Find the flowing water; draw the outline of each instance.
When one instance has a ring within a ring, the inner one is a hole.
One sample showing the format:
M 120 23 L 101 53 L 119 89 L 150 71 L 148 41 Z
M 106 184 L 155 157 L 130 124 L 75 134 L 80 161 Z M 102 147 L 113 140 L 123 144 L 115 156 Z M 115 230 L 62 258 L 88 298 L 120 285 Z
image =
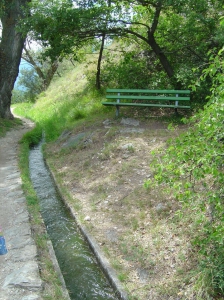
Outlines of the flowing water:
M 41 213 L 47 229 L 48 234 L 52 242 L 56 256 L 68 290 L 72 300 L 117 300 L 117 298 L 107 279 L 104 275 L 84 238 L 81 234 L 74 219 L 66 207 L 58 194 L 50 174 L 44 162 L 40 144 L 34 148 L 30 150 L 30 156 L 29 160 L 30 168 L 30 174 L 32 182 L 40 201 Z

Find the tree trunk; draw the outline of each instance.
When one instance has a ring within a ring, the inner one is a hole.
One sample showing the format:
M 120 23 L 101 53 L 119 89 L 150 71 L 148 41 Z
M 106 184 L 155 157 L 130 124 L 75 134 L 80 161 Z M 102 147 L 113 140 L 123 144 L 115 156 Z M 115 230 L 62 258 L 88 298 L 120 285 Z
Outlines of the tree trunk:
M 154 37 L 154 35 L 149 33 L 148 36 L 148 42 L 150 46 L 156 55 L 159 59 L 161 64 L 163 67 L 169 78 L 173 78 L 174 74 L 174 71 L 166 56 L 163 52 L 159 45 L 157 43 Z
M 47 75 L 45 76 L 44 85 L 44 89 L 46 90 L 49 86 L 58 68 L 58 62 L 56 59 L 49 67 L 49 69 L 47 71 Z
M 103 34 L 102 37 L 101 45 L 99 54 L 97 66 L 96 81 L 96 87 L 99 91 L 101 87 L 100 75 L 101 73 L 101 64 L 103 53 L 105 41 L 105 36 L 107 35 Z
M 5 10 L 1 16 L 2 28 L 2 37 L 0 45 L 0 117 L 7 119 L 14 119 L 10 109 L 12 92 L 17 77 L 19 72 L 19 67 L 25 38 L 22 33 L 18 31 L 16 27 L 19 21 L 22 17 L 22 6 L 29 2 L 29 0 L 12 0 L 6 2 L 5 6 Z

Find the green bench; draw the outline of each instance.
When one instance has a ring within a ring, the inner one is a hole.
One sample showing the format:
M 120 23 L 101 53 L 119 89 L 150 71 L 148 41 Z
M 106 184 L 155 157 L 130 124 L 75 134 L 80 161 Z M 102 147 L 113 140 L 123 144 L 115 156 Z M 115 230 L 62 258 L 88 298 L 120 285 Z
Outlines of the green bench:
M 174 108 L 176 113 L 178 108 L 185 109 L 190 109 L 190 90 L 155 90 L 133 89 L 106 89 L 106 99 L 111 99 L 112 101 L 101 102 L 104 106 L 116 106 L 116 116 L 119 116 L 119 110 L 120 106 L 148 107 Z

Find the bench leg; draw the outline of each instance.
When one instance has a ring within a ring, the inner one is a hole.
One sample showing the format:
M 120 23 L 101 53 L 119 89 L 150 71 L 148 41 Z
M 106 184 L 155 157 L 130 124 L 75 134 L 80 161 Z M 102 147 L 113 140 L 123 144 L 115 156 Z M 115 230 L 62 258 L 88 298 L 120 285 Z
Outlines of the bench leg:
M 179 115 L 178 112 L 177 108 L 175 108 L 175 113 L 177 117 Z
M 175 112 L 176 116 L 178 116 L 178 112 L 177 108 L 175 108 Z M 175 101 L 175 105 L 178 106 L 178 101 Z M 176 97 L 178 97 L 178 94 L 176 94 Z
M 116 105 L 116 117 L 120 116 L 119 115 L 119 107 L 120 106 Z

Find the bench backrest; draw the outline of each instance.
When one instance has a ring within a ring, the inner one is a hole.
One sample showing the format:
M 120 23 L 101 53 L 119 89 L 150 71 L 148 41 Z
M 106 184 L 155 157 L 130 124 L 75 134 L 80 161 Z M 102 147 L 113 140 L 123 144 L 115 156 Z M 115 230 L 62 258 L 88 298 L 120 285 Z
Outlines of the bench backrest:
M 107 89 L 106 92 L 109 93 L 137 93 L 154 94 L 186 94 L 190 95 L 190 90 L 155 90 L 137 89 Z
M 107 89 L 106 92 L 106 98 L 109 99 L 118 99 L 116 98 L 122 99 L 149 100 L 168 101 L 166 100 L 190 101 L 190 90 L 154 90 L 134 89 Z

